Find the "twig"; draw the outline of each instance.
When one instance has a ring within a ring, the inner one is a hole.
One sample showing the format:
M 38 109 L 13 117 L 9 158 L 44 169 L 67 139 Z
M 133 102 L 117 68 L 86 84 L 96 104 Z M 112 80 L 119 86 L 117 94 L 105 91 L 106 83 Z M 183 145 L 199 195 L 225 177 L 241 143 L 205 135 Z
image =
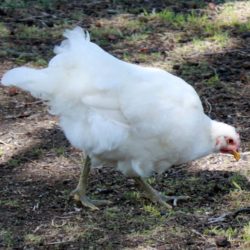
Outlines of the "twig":
M 45 224 L 42 224 L 38 226 L 33 230 L 33 233 L 35 233 L 41 229 L 44 225 Z
M 55 216 L 54 219 L 58 218 L 61 219 L 70 219 L 74 216 Z
M 11 144 L 5 142 L 1 140 L 0 139 L 0 144 L 2 144 L 6 146 L 13 147 L 11 148 L 15 147 Z
M 207 110 L 208 114 L 209 115 L 210 115 L 212 111 L 212 107 L 211 103 L 206 99 L 208 98 L 203 97 L 204 100 L 208 108 L 208 112 Z
M 32 211 L 36 211 L 39 207 L 39 202 L 37 202 L 33 207 Z
M 63 244 L 73 242 L 72 240 L 67 240 L 69 241 L 59 241 L 46 243 L 45 245 L 52 245 Z
M 15 115 L 10 115 L 3 117 L 6 119 L 10 119 L 23 118 L 28 117 L 33 113 L 31 112 L 27 112 L 29 111 L 25 112 Z
M 67 224 L 67 221 L 63 220 L 64 221 L 60 224 L 56 224 L 55 221 L 55 217 L 53 220 L 52 218 L 51 224 L 52 226 L 58 228 L 62 227 Z
M 227 53 L 240 53 L 246 54 L 249 52 L 247 51 L 246 51 L 242 52 L 244 51 L 237 49 L 239 50 L 230 50 L 224 51 L 214 52 L 202 53 L 202 56 L 209 56 L 214 55 L 212 56 L 217 55 L 223 55 Z M 190 55 L 192 56 L 187 56 L 183 58 L 185 59 L 192 59 L 196 57 L 194 56 Z
M 202 234 L 196 230 L 195 229 L 191 229 L 192 232 L 206 240 L 208 239 Z
M 11 145 L 7 143 L 1 140 L 0 139 L 0 144 L 9 145 Z
M 218 217 L 213 217 L 208 219 L 208 223 L 211 224 L 221 222 L 227 221 L 225 220 L 229 219 L 236 218 L 238 215 L 243 213 L 250 214 L 250 207 L 245 207 L 247 208 L 242 208 L 237 210 L 233 212 L 231 212 L 225 213 Z
M 36 100 L 38 101 L 30 102 L 25 103 L 25 105 L 35 105 L 45 103 L 41 100 Z

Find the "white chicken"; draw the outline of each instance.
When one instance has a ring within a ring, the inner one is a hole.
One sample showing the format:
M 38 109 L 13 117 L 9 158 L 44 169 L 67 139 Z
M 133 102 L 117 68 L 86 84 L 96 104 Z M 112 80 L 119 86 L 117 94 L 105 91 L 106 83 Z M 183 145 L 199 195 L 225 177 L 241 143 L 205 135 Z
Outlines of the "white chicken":
M 90 169 L 100 162 L 116 162 L 119 170 L 127 176 L 134 178 L 144 190 L 149 199 L 169 208 L 167 201 L 174 197 L 167 197 L 153 189 L 144 179 L 155 172 L 161 173 L 171 166 L 181 164 L 207 155 L 215 152 L 232 153 L 237 161 L 240 157 L 239 151 L 240 141 L 239 136 L 234 127 L 223 123 L 212 120 L 204 113 L 200 99 L 195 90 L 183 80 L 161 69 L 140 66 L 122 61 L 107 53 L 97 45 L 91 42 L 88 33 L 77 26 L 74 30 L 66 30 L 64 35 L 67 39 L 54 49 L 56 55 L 49 63 L 47 68 L 41 69 L 34 69 L 26 67 L 18 67 L 7 72 L 2 79 L 2 84 L 16 86 L 28 91 L 34 96 L 48 101 L 52 113 L 60 117 L 60 125 L 71 144 L 75 147 L 85 151 L 88 155 L 85 164 L 82 168 L 80 179 L 77 187 L 72 193 L 75 199 L 81 201 L 82 205 L 95 209 L 105 201 L 92 201 L 86 196 L 87 180 Z

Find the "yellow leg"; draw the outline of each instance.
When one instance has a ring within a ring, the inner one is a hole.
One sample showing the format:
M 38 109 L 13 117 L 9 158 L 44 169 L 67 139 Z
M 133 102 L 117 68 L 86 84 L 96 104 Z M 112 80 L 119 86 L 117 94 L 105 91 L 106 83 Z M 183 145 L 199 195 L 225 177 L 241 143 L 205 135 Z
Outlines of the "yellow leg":
M 89 174 L 91 167 L 91 160 L 89 156 L 86 157 L 85 163 L 81 169 L 81 172 L 78 184 L 76 188 L 76 189 L 71 192 L 70 196 L 74 198 L 75 201 L 79 202 L 84 206 L 89 208 L 93 210 L 97 210 L 100 208 L 96 207 L 99 205 L 110 204 L 111 202 L 104 200 L 90 200 L 86 195 L 87 187 L 87 183 Z
M 173 201 L 173 205 L 176 206 L 178 200 L 186 200 L 190 198 L 187 196 L 166 196 L 160 193 L 149 185 L 143 178 L 139 177 L 134 177 L 134 179 L 139 186 L 143 189 L 146 196 L 148 198 L 153 202 L 156 203 L 158 203 L 169 209 L 172 209 L 172 206 L 165 202 L 169 201 Z

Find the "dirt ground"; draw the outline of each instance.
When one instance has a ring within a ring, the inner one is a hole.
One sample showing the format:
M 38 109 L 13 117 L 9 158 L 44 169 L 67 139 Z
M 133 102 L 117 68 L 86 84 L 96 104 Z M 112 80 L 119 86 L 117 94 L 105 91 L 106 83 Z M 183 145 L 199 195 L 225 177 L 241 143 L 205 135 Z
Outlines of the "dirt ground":
M 229 155 L 212 155 L 193 162 L 172 168 L 161 176 L 154 176 L 148 180 L 156 189 L 170 195 L 176 194 L 189 195 L 192 199 L 179 203 L 171 212 L 144 199 L 132 180 L 125 177 L 112 166 L 92 170 L 89 182 L 89 196 L 111 200 L 113 204 L 94 211 L 79 207 L 68 199 L 69 192 L 74 189 L 78 181 L 80 165 L 84 162 L 84 154 L 73 148 L 66 139 L 57 123 L 57 118 L 48 114 L 46 105 L 19 89 L 0 87 L 0 249 L 198 249 L 250 249 L 250 104 L 250 4 L 246 1 L 162 1 L 148 1 L 144 0 L 128 1 L 111 1 L 107 0 L 93 1 L 52 1 L 40 0 L 35 2 L 22 0 L 16 1 L 3 1 L 0 5 L 0 76 L 7 70 L 18 65 L 31 65 L 35 67 L 43 67 L 52 55 L 53 47 L 62 40 L 61 34 L 64 29 L 78 25 L 88 28 L 94 41 L 115 56 L 130 62 L 161 67 L 181 77 L 194 86 L 200 96 L 207 114 L 212 118 L 234 125 L 239 131 L 242 142 L 242 159 L 237 162 Z M 233 216 L 227 216 L 224 221 L 215 222 L 210 220 L 226 213 L 237 211 L 242 208 L 249 208 Z M 164 8 L 171 12 L 163 12 Z

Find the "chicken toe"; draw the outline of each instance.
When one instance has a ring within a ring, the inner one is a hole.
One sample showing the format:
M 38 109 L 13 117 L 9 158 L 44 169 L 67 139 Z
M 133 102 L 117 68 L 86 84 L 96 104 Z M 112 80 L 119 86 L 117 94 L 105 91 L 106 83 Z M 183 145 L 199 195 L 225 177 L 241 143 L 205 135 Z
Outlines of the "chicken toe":
M 177 206 L 177 203 L 178 201 L 187 200 L 191 198 L 188 196 L 166 196 L 162 194 L 160 194 L 160 195 L 162 199 L 162 200 L 167 201 L 171 201 L 173 202 L 173 206 Z
M 92 210 L 99 210 L 99 208 L 95 205 L 93 201 L 92 201 L 86 196 L 83 191 L 77 188 L 71 192 L 70 197 L 74 197 L 72 198 L 78 203 L 80 202 L 82 206 L 90 208 Z
M 107 200 L 91 200 L 87 195 L 86 197 L 85 192 L 82 192 L 84 191 L 77 188 L 71 192 L 70 197 L 71 197 L 77 202 L 75 203 L 79 203 L 83 206 L 91 209 L 92 210 L 99 210 L 98 206 L 108 205 L 112 204 L 112 202 Z
M 85 207 L 87 207 L 93 210 L 99 210 L 98 206 L 104 205 L 108 205 L 112 203 L 112 202 L 105 200 L 90 200 L 86 195 L 87 184 L 88 176 L 90 171 L 91 165 L 91 160 L 89 156 L 87 156 L 85 162 L 84 166 L 81 168 L 81 172 L 78 184 L 76 188 L 76 189 L 71 192 L 70 197 L 72 197 L 78 204 L 79 202 Z
M 172 206 L 167 203 L 169 201 L 173 201 L 173 206 L 177 206 L 177 201 L 180 200 L 186 200 L 190 198 L 187 196 L 166 196 L 163 194 L 162 194 L 150 186 L 143 178 L 139 177 L 134 177 L 134 179 L 139 186 L 143 189 L 145 196 L 152 201 L 152 202 L 157 203 L 169 209 L 172 209 Z

